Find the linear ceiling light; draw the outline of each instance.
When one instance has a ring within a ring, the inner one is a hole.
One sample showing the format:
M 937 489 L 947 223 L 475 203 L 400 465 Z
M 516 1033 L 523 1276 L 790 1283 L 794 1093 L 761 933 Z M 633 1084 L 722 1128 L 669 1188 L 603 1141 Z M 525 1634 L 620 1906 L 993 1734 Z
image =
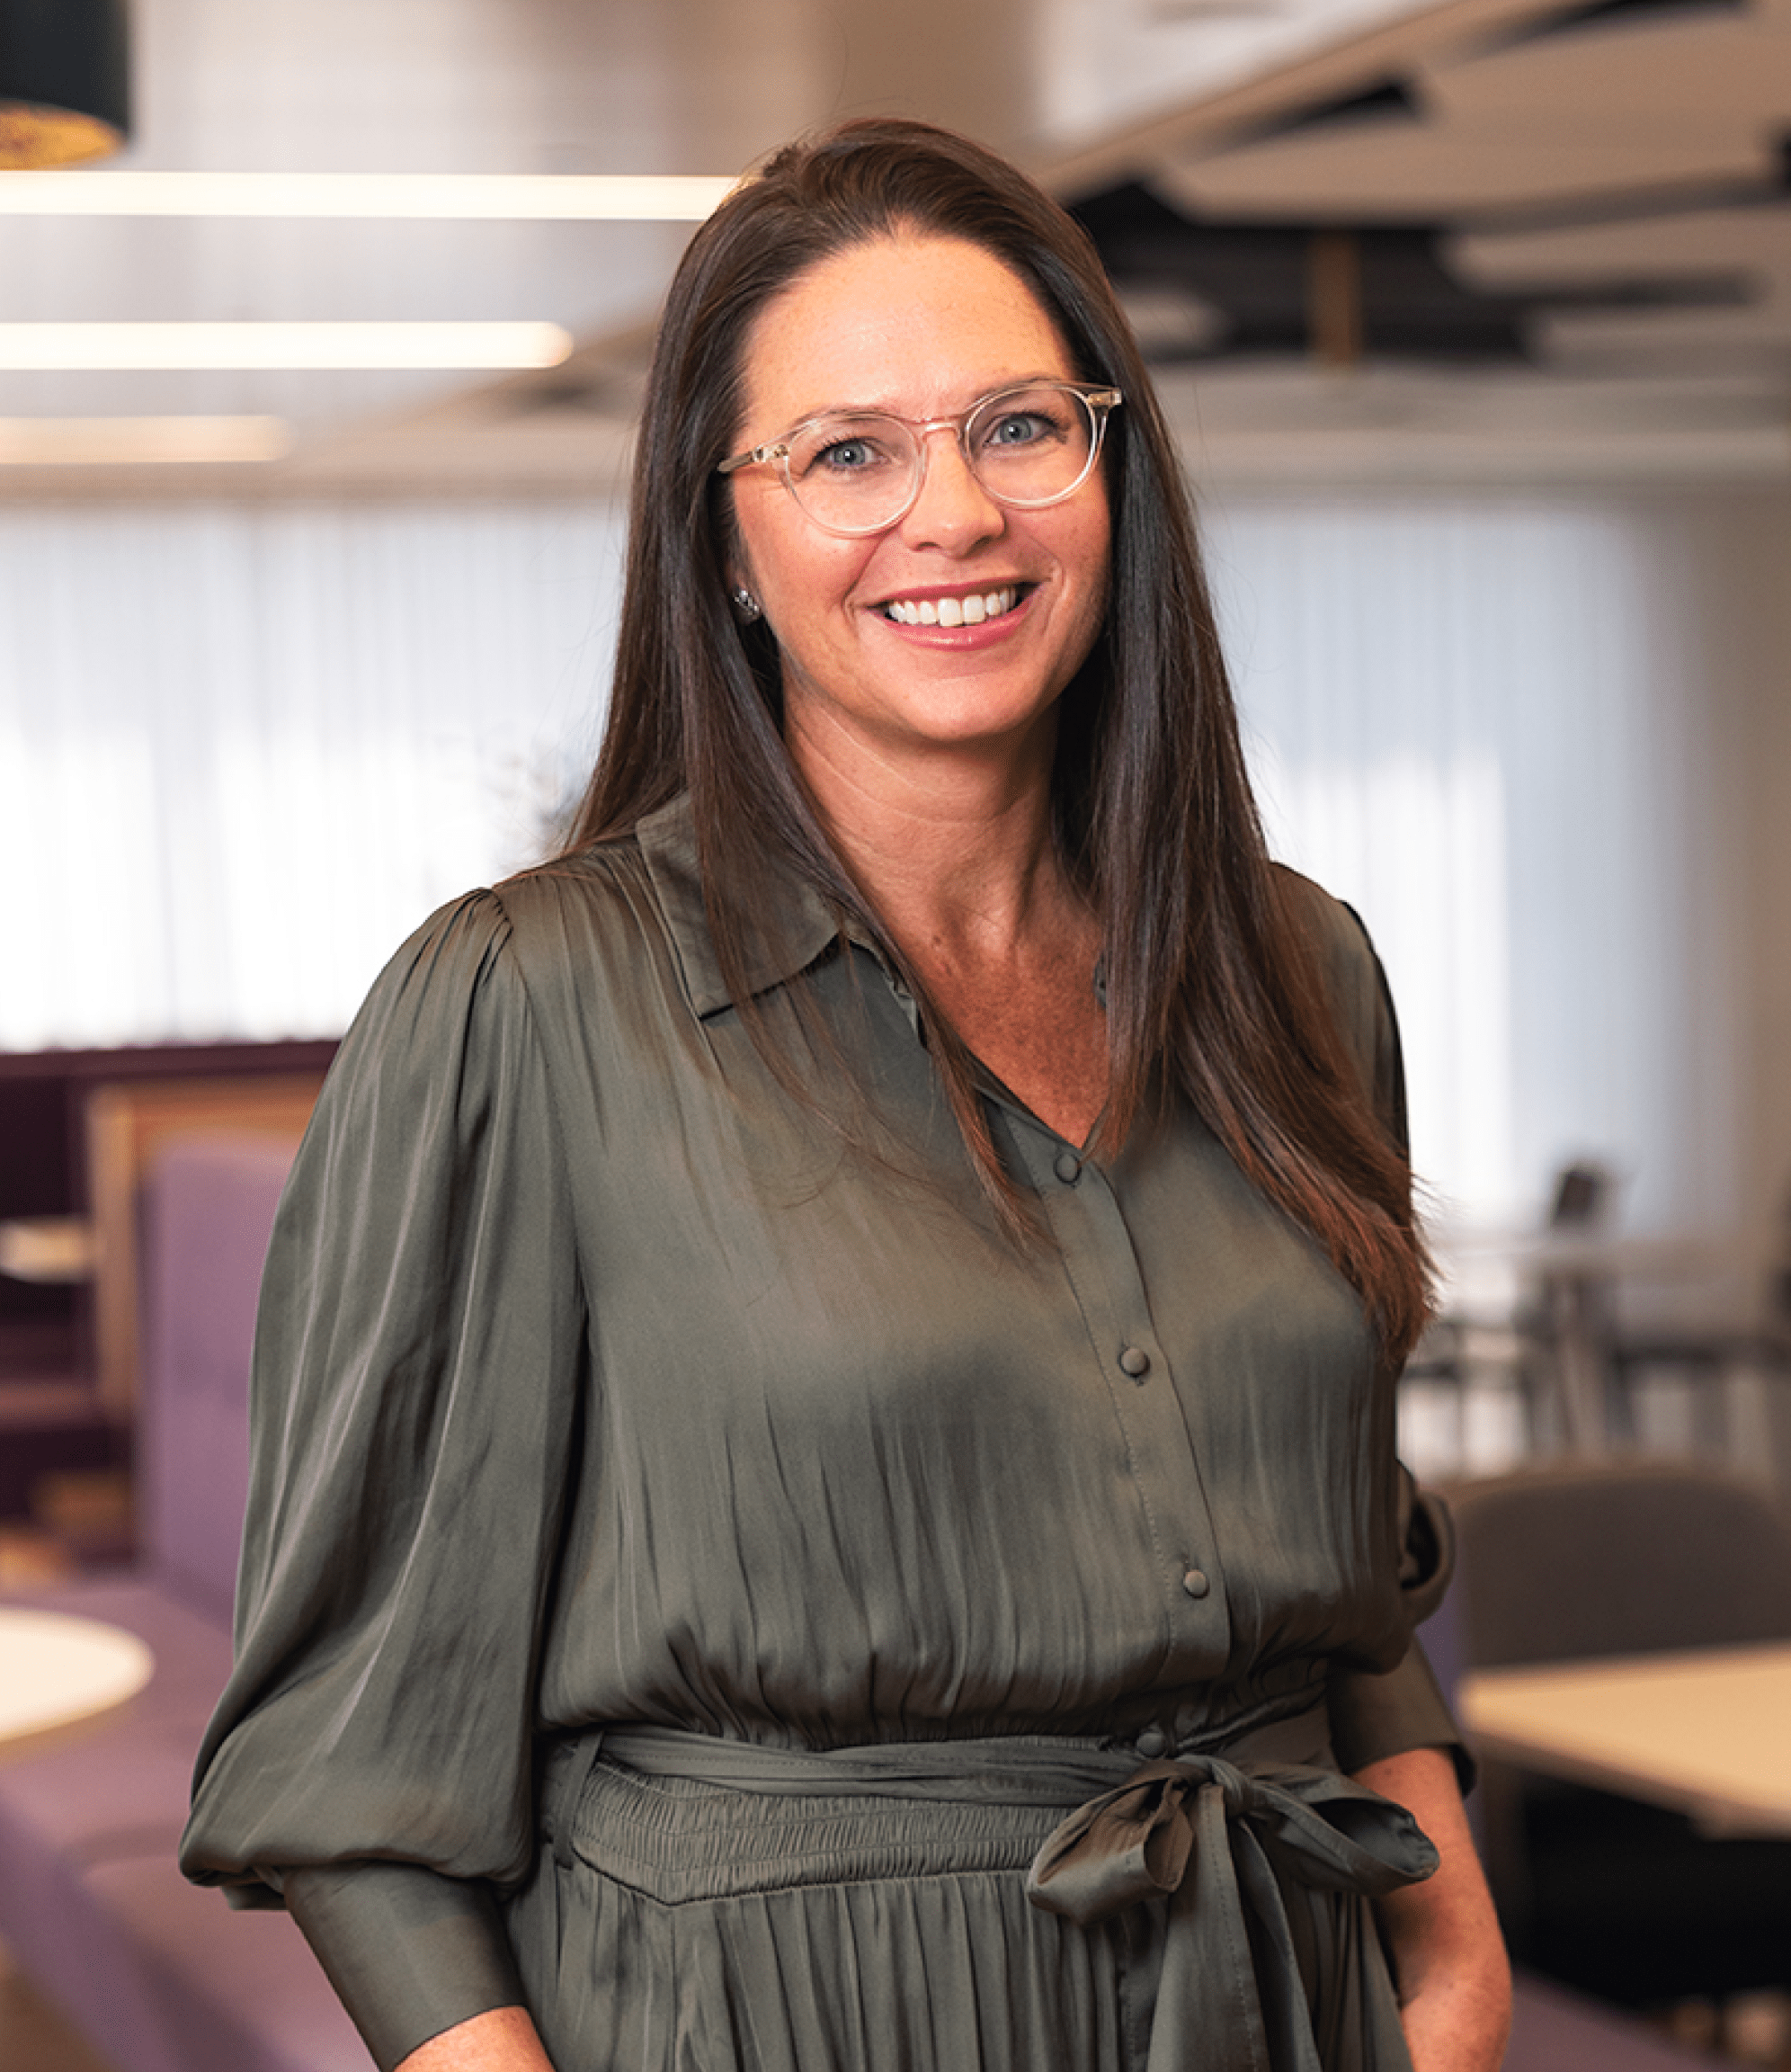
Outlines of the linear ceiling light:
M 124 144 L 129 125 L 128 36 L 124 0 L 0 0 L 0 169 L 65 165 L 116 152 Z
M 172 172 L 125 171 L 77 173 L 18 173 L 0 180 L 0 214 L 38 215 L 698 221 L 707 217 L 737 182 L 731 176 Z
M 0 465 L 49 466 L 71 465 L 266 462 L 285 457 L 295 443 L 291 427 L 280 417 L 262 415 L 165 415 L 131 417 L 0 418 Z
M 43 322 L 0 323 L 0 371 L 500 370 L 556 367 L 571 353 L 573 340 L 564 327 L 546 322 L 314 321 L 253 322 Z

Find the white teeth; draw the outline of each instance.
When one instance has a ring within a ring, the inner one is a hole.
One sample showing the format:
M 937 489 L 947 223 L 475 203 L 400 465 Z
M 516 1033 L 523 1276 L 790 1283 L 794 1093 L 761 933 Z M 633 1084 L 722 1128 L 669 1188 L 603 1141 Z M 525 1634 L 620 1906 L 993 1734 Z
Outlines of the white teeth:
M 948 628 L 979 624 L 1011 611 L 1017 601 L 1017 589 L 1011 585 L 978 595 L 894 602 L 884 608 L 887 618 L 906 625 L 936 625 Z

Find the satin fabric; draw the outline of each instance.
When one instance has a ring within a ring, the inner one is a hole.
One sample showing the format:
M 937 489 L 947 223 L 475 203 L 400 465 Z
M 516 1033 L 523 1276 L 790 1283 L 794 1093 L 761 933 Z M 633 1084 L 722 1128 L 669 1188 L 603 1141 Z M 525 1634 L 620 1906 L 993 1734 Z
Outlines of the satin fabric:
M 992 1080 L 983 1089 L 991 1130 L 1049 1241 L 1019 1247 L 995 1228 L 937 1085 L 913 1002 L 811 893 L 786 886 L 749 978 L 772 1032 L 803 1064 L 815 1104 L 797 1100 L 763 1062 L 715 965 L 687 809 L 677 802 L 621 841 L 444 908 L 397 954 L 345 1040 L 294 1169 L 270 1251 L 255 1349 L 253 1475 L 238 1608 L 238 1664 L 201 1752 L 183 1861 L 191 1876 L 288 1902 L 384 2067 L 452 2023 L 539 1989 L 538 1768 L 543 1749 L 593 1725 L 650 1726 L 797 1753 L 1031 1735 L 1131 1744 L 1137 1760 L 1323 1701 L 1342 1767 L 1455 1735 L 1411 1634 L 1423 1570 L 1393 1454 L 1393 1387 L 1355 1296 L 1312 1243 L 1250 1187 L 1198 1117 L 1176 1105 L 1109 1159 L 1065 1143 Z M 1030 1905 L 1022 1874 L 1050 1824 L 980 1864 L 931 1853 L 912 1876 L 902 1836 L 881 1833 L 860 1877 L 728 1900 L 673 1900 L 675 1964 L 636 1888 L 590 1876 L 595 2017 L 640 2046 L 628 2072 L 744 2072 L 764 2062 L 729 2011 L 780 1978 L 793 2002 L 861 2006 L 889 2072 L 994 2072 L 1102 2062 L 1112 2024 L 1148 2024 L 1163 1902 L 1085 1929 Z M 1350 1053 L 1397 1130 L 1398 1047 L 1372 951 L 1348 911 L 1296 881 Z M 869 1157 L 844 1147 L 828 1115 L 848 1094 L 788 1012 L 798 984 L 867 1084 Z M 987 2045 L 928 2041 L 945 2006 L 975 2010 Z M 1350 1956 L 1315 1987 L 1320 2031 L 1355 1990 Z M 665 1990 L 692 2005 L 683 2058 L 664 2059 Z M 727 1950 L 752 1907 L 760 1940 L 736 1967 Z

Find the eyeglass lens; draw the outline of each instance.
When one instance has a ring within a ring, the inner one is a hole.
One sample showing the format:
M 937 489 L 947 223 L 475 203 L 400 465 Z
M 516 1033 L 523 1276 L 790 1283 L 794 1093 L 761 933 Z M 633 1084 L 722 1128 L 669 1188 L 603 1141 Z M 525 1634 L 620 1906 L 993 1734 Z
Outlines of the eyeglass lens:
M 873 413 L 842 412 L 805 424 L 789 442 L 787 473 L 790 487 L 805 511 L 820 524 L 849 531 L 869 531 L 894 522 L 907 511 L 918 487 L 924 459 L 921 436 L 899 419 Z M 1069 495 L 1090 470 L 1096 420 L 1088 401 L 1073 389 L 1042 384 L 1002 392 L 984 400 L 966 421 L 961 442 L 970 468 L 988 495 L 1005 504 L 1025 506 L 1047 504 Z

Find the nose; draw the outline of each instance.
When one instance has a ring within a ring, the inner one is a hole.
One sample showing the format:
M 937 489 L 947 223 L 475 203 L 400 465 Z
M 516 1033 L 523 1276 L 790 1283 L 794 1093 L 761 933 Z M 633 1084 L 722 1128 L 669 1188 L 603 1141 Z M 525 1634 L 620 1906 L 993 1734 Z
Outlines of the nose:
M 924 426 L 921 433 L 922 478 L 918 496 L 898 528 L 904 544 L 912 548 L 934 547 L 958 557 L 968 553 L 1005 529 L 1004 508 L 991 496 L 968 465 L 955 427 L 948 424 Z

